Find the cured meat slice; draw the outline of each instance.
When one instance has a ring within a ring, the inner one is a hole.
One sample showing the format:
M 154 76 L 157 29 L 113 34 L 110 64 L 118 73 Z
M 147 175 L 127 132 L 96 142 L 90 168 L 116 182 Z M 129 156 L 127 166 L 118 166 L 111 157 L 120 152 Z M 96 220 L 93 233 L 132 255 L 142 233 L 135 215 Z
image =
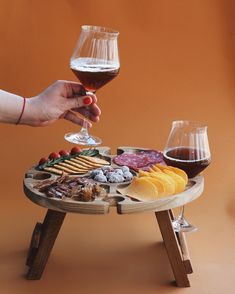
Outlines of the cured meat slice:
M 121 166 L 125 165 L 131 168 L 136 169 L 146 166 L 149 162 L 148 157 L 145 157 L 147 156 L 140 154 L 142 155 L 135 154 L 123 153 L 123 154 L 116 156 L 113 160 L 117 165 L 121 165 Z
M 149 161 L 149 164 L 153 164 L 163 162 L 163 156 L 162 152 L 161 152 L 154 150 L 142 150 L 137 153 L 139 156 L 139 154 L 143 155 L 147 157 Z
M 138 171 L 138 169 L 144 169 L 148 170 L 151 165 L 158 163 L 163 163 L 163 155 L 161 152 L 154 150 L 142 150 L 132 154 L 128 153 L 124 153 L 115 157 L 114 157 L 113 161 L 115 164 L 123 166 L 124 165 L 128 166 L 128 167 Z

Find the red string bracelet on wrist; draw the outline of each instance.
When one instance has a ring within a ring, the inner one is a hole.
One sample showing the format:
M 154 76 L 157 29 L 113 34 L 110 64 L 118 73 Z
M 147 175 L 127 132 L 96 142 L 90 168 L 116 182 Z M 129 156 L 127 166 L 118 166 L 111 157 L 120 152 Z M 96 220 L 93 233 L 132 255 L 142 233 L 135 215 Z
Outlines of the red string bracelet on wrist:
M 25 97 L 21 97 L 23 98 L 23 105 L 21 113 L 18 120 L 17 119 L 16 125 L 18 125 L 19 124 L 21 120 L 25 109 L 26 99 Z

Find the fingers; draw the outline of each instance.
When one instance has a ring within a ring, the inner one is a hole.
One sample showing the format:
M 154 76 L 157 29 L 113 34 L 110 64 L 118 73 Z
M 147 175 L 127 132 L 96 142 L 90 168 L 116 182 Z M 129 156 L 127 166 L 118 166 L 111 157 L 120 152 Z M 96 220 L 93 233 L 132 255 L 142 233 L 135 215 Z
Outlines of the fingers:
M 86 91 L 84 87 L 79 83 L 70 81 L 62 80 L 58 80 L 55 84 L 55 85 L 60 87 L 60 88 L 63 92 L 65 97 L 83 96 L 87 95 L 86 94 Z
M 75 95 L 72 97 L 67 98 L 66 104 L 67 104 L 68 109 L 79 108 L 84 106 L 88 106 L 97 102 L 97 100 L 96 96 L 92 93 L 89 92 L 89 95 L 88 93 L 83 96 L 79 95 Z
M 80 108 L 86 106 L 88 106 L 93 103 L 93 99 L 89 96 L 81 96 L 83 97 L 67 98 L 66 103 L 66 107 L 69 111 L 69 109 Z
M 83 86 L 80 83 L 68 81 L 61 81 L 56 82 L 55 84 L 60 86 L 63 91 L 62 96 L 67 99 L 63 102 L 64 108 L 64 115 L 60 116 L 76 124 L 82 125 L 83 119 L 77 116 L 73 111 L 75 111 L 86 117 L 90 120 L 94 122 L 98 122 L 101 111 L 97 104 L 97 99 L 96 95 L 91 92 L 87 92 Z M 87 124 L 90 126 L 93 124 L 89 123 Z
M 83 108 L 85 107 L 75 109 L 73 110 L 79 113 L 85 117 L 86 117 L 90 120 L 94 122 L 98 122 L 99 121 L 99 117 L 101 113 L 100 110 L 97 106 L 93 105 L 92 105 L 88 108 Z
M 87 96 L 72 98 L 68 98 L 67 101 L 67 109 L 72 109 L 77 112 L 78 112 L 89 119 L 90 120 L 94 122 L 98 122 L 99 120 L 99 116 L 101 115 L 101 111 L 97 104 L 96 105 L 97 100 L 96 96 L 92 93 L 89 92 L 89 96 L 85 95 Z
M 67 111 L 63 117 L 65 119 L 72 122 L 73 123 L 77 124 L 82 126 L 84 121 L 85 120 L 81 118 L 76 116 L 76 114 L 75 114 L 71 111 Z M 87 122 L 87 126 L 90 128 L 92 125 L 88 120 Z

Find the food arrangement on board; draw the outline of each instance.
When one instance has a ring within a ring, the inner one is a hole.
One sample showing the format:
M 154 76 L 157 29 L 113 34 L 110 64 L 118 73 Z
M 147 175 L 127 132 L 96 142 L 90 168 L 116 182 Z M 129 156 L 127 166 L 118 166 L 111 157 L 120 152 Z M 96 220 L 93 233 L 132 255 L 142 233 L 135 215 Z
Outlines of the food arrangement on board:
M 36 168 L 39 170 L 50 172 L 54 173 L 58 175 L 77 174 L 84 174 L 93 169 L 108 165 L 111 163 L 98 157 L 99 151 L 95 149 L 82 150 L 78 147 L 73 147 L 70 152 L 62 150 L 58 153 L 54 152 L 50 154 L 48 158 L 41 158 Z
M 55 175 L 53 179 L 44 179 L 34 185 L 34 188 L 48 197 L 64 201 L 71 200 L 85 202 L 91 202 L 97 199 L 105 199 L 110 193 L 110 188 L 112 185 L 116 194 L 127 196 L 131 199 L 139 201 L 153 201 L 180 193 L 184 191 L 188 182 L 187 174 L 181 169 L 169 166 L 164 163 L 162 152 L 156 150 L 140 149 L 130 149 L 126 152 L 114 156 L 110 155 L 102 155 L 98 149 L 82 149 L 75 147 L 69 152 L 62 150 L 59 153 L 53 152 L 46 158 L 41 158 L 35 169 L 37 171 Z
M 131 184 L 127 187 L 118 189 L 121 194 L 126 195 L 141 201 L 151 201 L 156 200 L 163 197 L 169 196 L 180 193 L 184 191 L 188 182 L 188 178 L 186 173 L 184 171 L 174 167 L 157 164 L 148 169 L 150 171 L 144 171 L 140 170 L 137 177 L 134 178 Z

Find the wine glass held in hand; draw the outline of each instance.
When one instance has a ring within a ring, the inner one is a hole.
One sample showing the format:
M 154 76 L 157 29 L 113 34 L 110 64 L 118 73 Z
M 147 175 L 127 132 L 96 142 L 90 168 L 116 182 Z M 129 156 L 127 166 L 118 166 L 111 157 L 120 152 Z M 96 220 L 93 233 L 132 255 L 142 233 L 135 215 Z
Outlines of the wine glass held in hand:
M 211 161 L 211 157 L 208 140 L 207 133 L 207 126 L 202 124 L 198 122 L 188 121 L 173 121 L 171 131 L 167 143 L 163 152 L 164 160 L 168 165 L 174 166 L 179 168 L 185 171 L 190 179 L 196 176 L 201 172 L 209 165 Z M 197 230 L 197 228 L 190 224 L 184 217 L 184 207 L 182 207 L 180 215 L 173 221 L 173 227 L 176 232 L 182 231 L 186 232 L 193 231 Z
M 119 72 L 120 66 L 118 52 L 117 38 L 119 34 L 118 32 L 107 28 L 95 26 L 86 26 L 82 26 L 82 31 L 74 52 L 71 58 L 70 65 L 73 72 L 88 92 L 94 93 L 117 76 Z M 85 118 L 81 131 L 78 133 L 70 133 L 65 135 L 65 139 L 70 142 L 77 144 L 90 146 L 94 146 L 98 145 L 102 142 L 100 138 L 89 135 L 86 120 Z

